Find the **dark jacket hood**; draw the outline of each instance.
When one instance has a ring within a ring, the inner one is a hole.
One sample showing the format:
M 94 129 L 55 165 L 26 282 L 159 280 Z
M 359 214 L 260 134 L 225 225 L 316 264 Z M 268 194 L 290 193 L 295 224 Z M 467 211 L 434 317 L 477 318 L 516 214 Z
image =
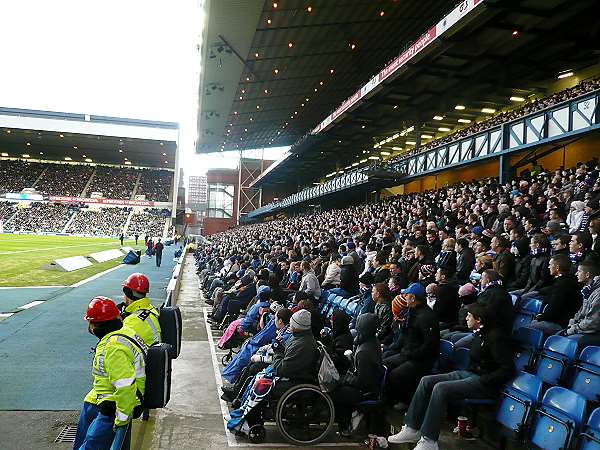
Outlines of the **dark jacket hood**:
M 356 344 L 359 345 L 365 342 L 370 339 L 375 338 L 376 333 L 378 329 L 380 323 L 379 318 L 376 314 L 372 313 L 367 313 L 359 316 L 356 322 L 356 329 L 357 333 L 356 340 Z
M 334 337 L 345 334 L 349 332 L 349 328 L 350 318 L 343 310 L 338 309 L 333 311 L 332 318 L 332 328 Z

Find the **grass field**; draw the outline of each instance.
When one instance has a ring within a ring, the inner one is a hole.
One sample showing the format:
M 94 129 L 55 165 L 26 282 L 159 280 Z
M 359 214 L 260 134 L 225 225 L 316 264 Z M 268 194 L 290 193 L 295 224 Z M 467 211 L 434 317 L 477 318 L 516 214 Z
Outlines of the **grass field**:
M 92 266 L 71 272 L 43 269 L 43 267 L 55 259 L 81 255 L 86 256 L 92 253 L 120 247 L 120 243 L 117 239 L 87 238 L 64 236 L 44 236 L 22 235 L 0 234 L 0 287 L 43 286 L 53 286 L 70 285 L 118 265 L 123 260 L 117 259 L 101 263 L 96 263 Z M 135 246 L 133 241 L 125 240 L 124 245 L 139 249 L 141 246 Z

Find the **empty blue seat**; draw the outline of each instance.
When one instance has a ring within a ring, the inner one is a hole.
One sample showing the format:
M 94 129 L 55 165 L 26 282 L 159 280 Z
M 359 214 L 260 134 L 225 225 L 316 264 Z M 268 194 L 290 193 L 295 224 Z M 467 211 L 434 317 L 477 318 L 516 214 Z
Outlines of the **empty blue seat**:
M 586 403 L 584 398 L 578 394 L 565 388 L 555 386 L 548 389 L 544 395 L 540 407 L 536 410 L 535 417 L 532 429 L 531 443 L 542 449 L 549 450 L 556 450 L 570 448 L 576 435 L 580 429 L 583 423 L 585 412 Z
M 434 373 L 444 373 L 449 371 L 452 366 L 452 359 L 454 350 L 454 346 L 452 342 L 444 339 L 440 339 L 439 344 L 439 355 L 438 360 L 434 369 Z
M 563 377 L 568 366 L 572 364 L 575 358 L 577 347 L 576 341 L 562 336 L 554 335 L 548 337 L 545 342 L 536 364 L 536 373 L 544 382 L 555 386 Z
M 596 408 L 591 414 L 585 427 L 583 432 L 580 436 L 580 450 L 600 450 L 600 408 Z
M 519 328 L 527 325 L 532 322 L 533 318 L 538 314 L 541 313 L 543 304 L 542 304 L 541 300 L 535 299 L 527 299 L 529 300 L 522 301 L 516 311 L 514 320 L 513 325 L 513 331 L 515 331 Z
M 515 338 L 518 344 L 518 349 L 515 355 L 515 366 L 517 371 L 525 370 L 527 366 L 532 366 L 536 354 L 543 344 L 543 332 L 540 330 L 526 327 L 522 327 L 517 329 L 515 334 Z
M 540 378 L 534 375 L 524 372 L 520 372 L 511 382 L 504 387 L 501 393 L 500 405 L 496 417 L 497 421 L 509 430 L 515 433 L 521 432 L 524 425 L 528 423 L 532 413 L 538 405 L 541 399 L 542 391 L 542 382 Z
M 583 351 L 574 365 L 574 374 L 572 379 L 571 388 L 573 391 L 578 393 L 588 400 L 595 402 L 600 402 L 600 346 L 587 346 Z
M 466 348 L 458 348 L 454 350 L 452 357 L 452 364 L 455 370 L 465 370 L 469 367 L 470 361 L 470 349 Z

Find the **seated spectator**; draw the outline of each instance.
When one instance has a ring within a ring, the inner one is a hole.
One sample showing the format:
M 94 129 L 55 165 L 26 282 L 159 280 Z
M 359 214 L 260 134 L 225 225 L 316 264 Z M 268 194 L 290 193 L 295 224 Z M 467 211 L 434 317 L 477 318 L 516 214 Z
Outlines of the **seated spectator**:
M 511 294 L 517 295 L 524 299 L 538 297 L 540 289 L 548 284 L 550 279 L 548 268 L 550 244 L 546 236 L 542 234 L 535 234 L 531 239 L 530 245 L 532 258 L 530 266 L 530 270 L 528 280 L 526 286 L 522 289 L 512 291 Z
M 515 263 L 514 278 L 507 283 L 506 290 L 513 291 L 523 289 L 527 284 L 531 267 L 531 261 L 532 257 L 530 253 L 528 238 L 519 238 L 511 244 L 511 253 L 513 254 Z
M 568 232 L 571 234 L 578 232 L 585 214 L 584 207 L 585 209 L 585 202 L 579 201 L 572 201 L 570 207 L 570 211 L 566 219 L 566 224 L 568 228 Z
M 425 290 L 419 283 L 413 283 L 406 289 L 402 291 L 402 295 L 410 309 L 409 315 L 406 326 L 402 330 L 402 335 L 399 341 L 397 353 L 386 357 L 384 363 L 388 368 L 388 374 L 386 384 L 386 391 L 388 395 L 388 400 L 392 402 L 401 402 L 397 408 L 402 408 L 402 402 L 408 402 L 421 377 L 431 372 L 433 365 L 437 358 L 439 350 L 439 328 L 437 315 L 427 306 L 425 299 Z
M 378 318 L 380 325 L 376 335 L 380 341 L 384 341 L 390 332 L 392 323 L 391 298 L 387 284 L 383 283 L 375 283 L 372 288 L 372 298 L 375 304 L 374 311 Z
M 543 298 L 544 302 L 544 309 L 529 326 L 541 330 L 547 335 L 554 334 L 567 327 L 569 319 L 580 309 L 582 302 L 577 279 L 571 272 L 571 261 L 565 254 L 551 256 L 549 263 L 549 273 L 555 279 L 547 290 Z
M 352 413 L 356 404 L 362 401 L 378 397 L 383 368 L 381 358 L 381 348 L 378 340 L 375 335 L 380 325 L 376 314 L 368 313 L 360 316 L 357 321 L 356 326 L 357 333 L 352 367 L 343 378 L 340 384 L 331 394 L 335 407 L 336 417 L 341 434 L 348 437 L 351 433 L 351 423 Z
M 340 275 L 341 271 L 340 267 L 341 263 L 341 256 L 337 253 L 333 253 L 330 258 L 330 261 L 327 267 L 325 275 L 321 287 L 324 289 L 330 289 L 334 288 L 339 287 L 341 282 Z
M 302 273 L 302 277 L 299 289 L 301 292 L 305 292 L 307 295 L 314 300 L 318 300 L 320 298 L 321 290 L 318 280 L 309 261 L 303 261 L 300 266 Z
M 496 327 L 489 309 L 478 303 L 474 303 L 469 308 L 467 323 L 476 336 L 471 345 L 469 370 L 461 370 L 443 374 L 425 376 L 420 381 L 404 419 L 404 425 L 400 432 L 388 438 L 388 442 L 394 444 L 418 442 L 414 450 L 437 450 L 440 430 L 449 403 L 466 398 L 497 398 L 499 390 L 514 375 L 514 367 L 510 336 L 503 329 Z
M 508 239 L 502 236 L 495 236 L 491 242 L 491 248 L 495 255 L 493 267 L 500 275 L 504 284 L 510 284 L 514 277 L 514 272 L 515 266 L 514 257 L 510 251 L 510 244 Z
M 429 305 L 437 315 L 440 325 L 440 329 L 445 329 L 450 327 L 457 323 L 457 316 L 459 308 L 458 295 L 458 291 L 459 287 L 455 280 L 452 271 L 446 268 L 438 268 L 435 279 L 437 286 L 437 297 L 433 306 Z
M 469 278 L 471 272 L 474 268 L 475 264 L 475 255 L 473 251 L 469 246 L 468 239 L 462 238 L 456 241 L 455 249 L 457 254 L 457 267 L 456 278 L 459 283 L 465 283 Z
M 385 252 L 380 252 L 372 259 L 372 265 L 373 269 L 372 273 L 376 283 L 386 283 L 390 276 L 389 265 L 386 264 L 386 260 L 387 258 Z
M 589 256 L 595 256 L 590 254 L 591 252 L 590 248 L 592 243 L 592 239 L 589 233 L 586 231 L 584 232 L 578 232 L 572 235 L 569 244 L 569 254 L 571 261 L 574 266 L 575 271 L 578 264 Z
M 349 328 L 350 318 L 344 311 L 337 309 L 333 311 L 331 319 L 331 333 L 328 335 L 324 328 L 320 333 L 322 341 L 327 344 L 329 354 L 339 374 L 342 376 L 346 373 L 350 366 L 348 358 L 345 356 L 345 352 L 352 349 L 354 340 Z
M 456 271 L 457 263 L 457 254 L 455 250 L 456 244 L 455 239 L 451 238 L 447 238 L 442 241 L 441 253 L 436 257 L 435 262 L 437 267 L 446 269 L 452 273 Z

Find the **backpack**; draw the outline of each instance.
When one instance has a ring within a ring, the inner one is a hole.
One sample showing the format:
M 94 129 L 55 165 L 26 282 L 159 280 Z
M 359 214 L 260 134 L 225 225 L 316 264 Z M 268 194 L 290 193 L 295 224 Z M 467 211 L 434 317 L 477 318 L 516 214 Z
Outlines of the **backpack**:
M 161 329 L 161 341 L 171 346 L 170 353 L 171 359 L 176 359 L 179 355 L 181 348 L 181 342 L 182 318 L 180 310 L 177 306 L 161 306 L 160 311 L 159 318 L 158 318 Z
M 320 355 L 320 360 L 318 372 L 318 382 L 322 391 L 329 392 L 333 391 L 337 386 L 340 380 L 340 376 L 332 360 L 322 343 L 318 343 Z
M 152 409 L 165 407 L 170 399 L 171 377 L 171 359 L 170 355 L 171 351 L 170 345 L 166 343 L 160 343 L 152 345 L 145 350 L 143 346 L 134 339 L 124 334 L 117 334 L 125 338 L 137 347 L 141 352 L 144 358 L 146 379 L 145 384 L 145 392 L 142 397 L 138 390 L 138 396 L 144 409 Z

